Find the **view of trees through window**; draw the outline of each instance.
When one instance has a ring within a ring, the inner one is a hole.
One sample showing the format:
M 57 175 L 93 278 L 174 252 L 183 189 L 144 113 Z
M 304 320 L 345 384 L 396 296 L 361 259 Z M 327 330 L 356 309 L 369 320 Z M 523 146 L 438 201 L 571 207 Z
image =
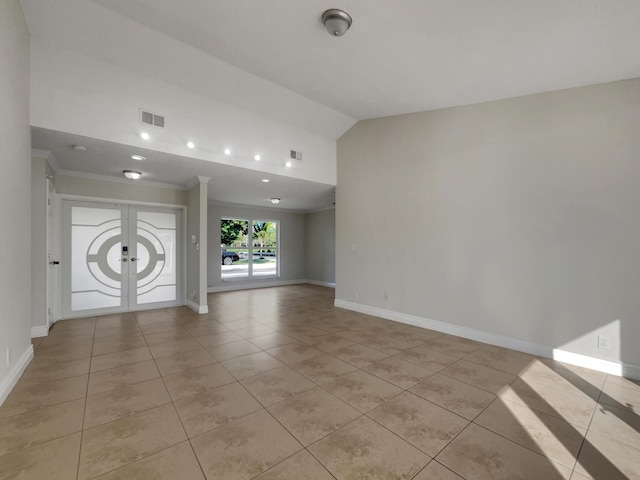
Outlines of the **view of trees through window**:
M 278 241 L 277 222 L 268 220 L 251 220 L 228 218 L 221 218 L 221 271 L 222 279 L 234 279 L 278 276 Z

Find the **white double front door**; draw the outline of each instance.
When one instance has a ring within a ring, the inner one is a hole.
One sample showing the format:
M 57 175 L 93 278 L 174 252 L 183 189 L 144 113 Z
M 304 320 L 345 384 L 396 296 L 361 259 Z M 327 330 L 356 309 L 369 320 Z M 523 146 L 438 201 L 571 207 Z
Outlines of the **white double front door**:
M 63 217 L 62 308 L 64 317 L 74 317 L 180 305 L 182 301 L 180 253 L 181 225 L 181 210 L 71 201 L 65 199 L 62 203 Z

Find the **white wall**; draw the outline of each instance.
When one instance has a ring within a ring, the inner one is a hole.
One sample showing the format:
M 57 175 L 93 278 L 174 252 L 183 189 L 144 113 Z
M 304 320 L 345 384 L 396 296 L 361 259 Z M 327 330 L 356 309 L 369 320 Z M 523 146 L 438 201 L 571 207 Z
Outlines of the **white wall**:
M 331 209 L 317 212 L 313 212 L 305 215 L 305 278 L 312 281 L 328 284 L 335 284 L 335 209 Z
M 19 0 L 3 0 L 0 5 L 0 115 L 0 223 L 3 227 L 0 255 L 0 351 L 0 404 L 3 402 L 31 357 L 33 352 L 30 340 L 31 308 L 30 302 L 31 288 L 31 210 L 31 156 L 29 122 L 29 37 Z M 6 359 L 9 348 L 11 357 L 8 365 Z
M 44 128 L 190 157 L 333 185 L 336 180 L 336 150 L 335 137 L 322 136 L 304 130 L 293 124 L 288 124 L 161 81 L 156 78 L 32 39 L 31 49 L 31 125 Z M 138 112 L 141 108 L 165 116 L 165 128 L 161 129 L 141 125 Z M 304 153 L 304 161 L 296 164 L 295 168 L 285 168 L 285 162 L 291 148 Z M 143 129 L 150 131 L 152 139 L 146 143 L 138 136 Z M 194 140 L 198 148 L 192 150 L 185 147 L 188 139 Z M 234 152 L 230 157 L 222 153 L 227 146 Z M 259 152 L 263 159 L 258 163 L 253 158 Z
M 207 193 L 209 177 L 198 177 L 198 183 L 187 191 L 187 290 L 186 294 L 188 306 L 200 313 L 207 313 L 208 309 L 207 304 L 207 245 L 208 241 L 207 220 Z M 191 240 L 194 234 L 197 240 L 195 244 Z
M 277 280 L 281 282 L 300 281 L 305 279 L 305 214 L 285 212 L 281 210 L 236 206 L 225 206 L 213 204 L 208 204 L 208 285 L 210 291 L 223 288 L 241 288 L 250 285 L 258 287 L 267 283 L 274 283 L 274 279 L 247 281 L 229 281 L 225 282 L 221 281 L 220 230 L 220 221 L 222 217 L 256 220 L 278 220 L 280 276 Z
M 456 108 L 358 122 L 338 143 L 338 163 L 336 269 L 337 299 L 452 324 L 638 367 L 640 363 L 640 350 L 636 344 L 640 334 L 640 221 L 638 215 L 640 203 L 640 79 Z M 597 349 L 597 334 L 609 336 L 609 350 Z
M 167 188 L 142 184 L 131 181 L 112 181 L 65 175 L 56 175 L 54 181 L 56 193 L 88 197 L 92 197 L 139 202 L 155 203 L 173 205 L 187 205 L 187 194 L 186 190 Z
M 47 182 L 46 177 L 49 173 L 49 168 L 44 158 L 32 158 L 31 163 L 31 232 L 32 236 L 31 255 L 31 328 L 40 331 L 47 326 L 47 271 L 48 267 L 47 248 L 47 197 Z

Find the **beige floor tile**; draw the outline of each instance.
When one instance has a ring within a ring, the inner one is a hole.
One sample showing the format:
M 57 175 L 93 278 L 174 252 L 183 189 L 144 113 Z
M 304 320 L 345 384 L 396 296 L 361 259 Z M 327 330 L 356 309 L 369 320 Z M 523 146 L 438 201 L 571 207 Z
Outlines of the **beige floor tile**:
M 459 358 L 464 357 L 484 346 L 485 344 L 460 337 L 457 337 L 449 335 L 443 335 L 427 341 L 422 345 L 426 348 L 430 350 Z
M 525 405 L 532 409 L 560 418 L 580 427 L 588 427 L 597 403 L 585 395 L 577 396 L 562 390 L 543 384 L 531 385 L 519 378 L 500 395 L 505 401 L 511 401 Z
M 324 385 L 323 388 L 340 398 L 355 408 L 364 413 L 374 408 L 396 396 L 402 393 L 402 389 L 368 373 L 359 370 L 358 372 L 341 377 Z
M 296 454 L 255 478 L 255 480 L 334 480 L 334 478 L 314 457 L 305 450 Z
M 145 346 L 140 348 L 98 356 L 94 356 L 91 360 L 91 373 L 110 369 L 150 360 L 152 359 L 149 349 Z
M 295 343 L 299 341 L 290 336 L 283 333 L 273 333 L 275 334 L 270 334 L 252 338 L 250 341 L 255 345 L 264 350 L 273 348 L 291 343 Z
M 360 412 L 327 392 L 319 388 L 315 388 L 287 399 L 267 408 L 278 421 L 304 445 L 307 446 L 324 437 L 344 425 L 361 416 Z
M 180 373 L 163 377 L 165 384 L 173 401 L 193 395 L 203 393 L 211 389 L 235 382 L 235 378 L 219 363 L 205 365 L 182 370 Z
M 636 445 L 640 445 L 640 415 L 632 412 L 607 405 L 598 405 L 595 412 L 589 428 L 590 431 L 594 431 L 602 435 L 608 436 L 620 441 Z
M 497 370 L 514 375 L 518 375 L 525 371 L 527 367 L 531 365 L 536 361 L 536 357 L 519 352 L 495 346 L 486 346 L 464 358 L 465 360 L 482 365 Z
M 206 348 L 238 341 L 243 340 L 241 336 L 232 331 L 223 332 L 196 338 L 196 339 L 202 346 Z
M 187 324 L 183 327 L 194 337 L 202 337 L 222 333 L 230 330 L 223 325 L 219 323 L 214 321 L 208 320 L 207 323 L 200 323 L 196 325 L 191 324 Z
M 434 374 L 435 372 L 402 360 L 396 357 L 391 357 L 379 362 L 363 367 L 363 370 L 398 386 L 404 389 L 408 389 L 422 380 Z
M 517 378 L 513 375 L 509 374 L 487 367 L 464 360 L 461 360 L 441 371 L 440 373 L 447 376 L 490 392 L 495 394 L 499 394 L 513 382 Z
M 326 354 L 322 354 L 291 365 L 292 368 L 318 384 L 323 384 L 336 379 L 340 377 L 356 371 L 357 367 Z
M 183 442 L 125 466 L 112 471 L 96 478 L 99 480 L 192 480 L 204 480 L 205 478 L 189 442 Z
M 420 450 L 432 457 L 439 453 L 451 440 L 469 424 L 468 420 L 411 393 L 405 392 L 371 411 L 367 415 L 404 439 Z
M 240 383 L 236 382 L 225 386 L 209 390 L 203 393 L 180 399 L 175 402 L 175 407 L 190 438 L 231 422 L 262 409 L 262 406 Z
M 358 344 L 354 344 L 349 346 L 338 349 L 331 352 L 331 355 L 355 366 L 361 368 L 389 357 L 389 355 L 374 349 Z
M 157 345 L 168 342 L 172 342 L 174 341 L 193 338 L 191 334 L 188 331 L 181 327 L 182 328 L 169 331 L 161 332 L 150 334 L 145 334 L 144 338 L 148 346 Z
M 190 351 L 203 349 L 202 345 L 192 338 L 183 338 L 185 339 L 171 341 L 149 347 L 152 355 L 156 359 L 167 356 Z
M 173 319 L 171 319 L 163 322 L 143 324 L 140 325 L 140 329 L 144 335 L 149 335 L 157 333 L 167 332 L 174 331 L 179 331 L 183 330 L 182 324 Z
M 186 435 L 173 406 L 169 404 L 135 415 L 124 418 L 102 425 L 84 431 L 82 442 L 78 480 L 85 480 L 110 471 L 146 457 L 186 440 Z
M 192 446 L 208 480 L 229 479 L 239 480 L 250 479 L 279 463 L 303 448 L 268 412 L 261 410 L 240 420 L 223 426 L 206 433 L 191 440 Z
M 437 352 L 430 350 L 423 345 L 419 345 L 419 346 L 408 349 L 394 357 L 436 372 L 441 370 L 458 361 L 457 357 Z
M 593 480 L 591 476 L 586 476 L 588 475 L 577 473 L 579 472 L 574 471 L 571 476 L 570 479 L 571 480 Z
M 234 333 L 240 336 L 245 339 L 249 339 L 266 335 L 277 333 L 276 329 L 261 324 L 248 327 L 233 330 Z
M 57 438 L 81 431 L 85 402 L 84 398 L 67 403 L 39 409 L 35 411 L 0 419 L 0 456 L 13 451 L 34 446 Z
M 438 462 L 465 478 L 470 478 L 480 480 L 512 480 L 516 478 L 523 480 L 551 480 L 568 479 L 571 473 L 571 469 L 555 463 L 536 453 L 481 427 L 471 424 L 446 447 L 436 458 Z
M 88 375 L 76 376 L 57 380 L 49 381 L 25 383 L 19 383 L 13 390 L 0 408 L 0 418 L 7 417 L 39 409 L 45 407 L 65 403 L 86 396 L 87 389 Z
M 222 362 L 222 363 L 236 379 L 240 380 L 243 379 L 278 368 L 284 367 L 286 365 L 265 352 L 260 352 L 253 354 L 247 355 Z
M 464 479 L 442 465 L 435 460 L 433 460 L 417 475 L 412 480 L 464 480 Z
M 335 334 L 330 334 L 326 335 L 306 337 L 305 342 L 314 347 L 325 352 L 330 352 L 353 344 L 353 341 Z
M 39 355 L 36 355 L 23 375 L 19 382 L 25 383 L 57 380 L 70 377 L 74 377 L 88 374 L 91 362 L 91 358 L 86 358 L 77 360 L 73 360 L 65 362 L 50 362 L 45 360 L 41 360 Z
M 87 397 L 84 425 L 86 429 L 145 411 L 172 402 L 162 380 L 158 379 L 153 380 Z
M 592 375 L 587 374 L 575 367 L 545 359 L 538 359 L 523 371 L 520 375 L 521 379 L 531 385 L 546 385 L 572 394 L 578 396 L 585 396 L 597 401 L 605 379 L 606 374 Z
M 640 478 L 640 447 L 638 443 L 630 444 L 600 433 L 590 430 L 587 434 L 575 467 L 576 472 L 590 476 L 595 479 L 618 480 L 636 479 Z
M 112 340 L 96 343 L 93 346 L 92 356 L 97 356 L 145 347 L 147 346 L 144 337 L 134 337 L 125 339 Z
M 167 376 L 181 373 L 183 371 L 196 367 L 218 363 L 211 354 L 205 350 L 201 349 L 196 350 L 192 350 L 156 359 L 156 364 L 162 376 Z
M 273 404 L 314 387 L 314 383 L 304 377 L 288 367 L 283 367 L 242 380 L 241 382 L 262 405 L 267 406 Z
M 363 339 L 365 340 L 357 343 L 360 343 L 389 355 L 394 355 L 416 346 L 416 342 L 395 338 L 385 335 L 369 335 Z
M 549 458 L 570 468 L 573 467 L 587 429 L 576 426 L 556 417 L 532 410 L 526 406 L 499 398 L 488 407 L 475 419 L 474 423 L 482 426 L 519 444 L 544 455 Z
M 154 361 L 147 361 L 93 373 L 89 377 L 88 395 L 92 395 L 108 391 L 139 383 L 159 377 L 160 375 Z
M 634 383 L 629 381 L 625 382 L 620 380 L 608 380 L 605 384 L 599 399 L 600 403 L 631 411 L 640 416 L 640 385 Z
M 303 343 L 291 343 L 267 350 L 268 353 L 275 358 L 288 365 L 300 362 L 314 357 L 323 354 L 321 351 Z
M 488 392 L 458 381 L 440 374 L 436 374 L 419 383 L 410 389 L 411 392 L 461 416 L 470 420 L 474 418 L 496 398 L 496 396 Z
M 309 451 L 339 480 L 356 479 L 378 480 L 399 479 L 410 479 L 428 463 L 431 458 L 421 452 L 383 427 L 366 417 L 361 417 L 309 447 Z
M 23 480 L 76 480 L 80 447 L 81 433 L 76 433 L 29 448 L 16 451 L 0 457 L 0 479 Z
M 69 348 L 69 346 L 62 345 L 50 347 L 43 345 L 38 346 L 38 355 L 41 361 L 50 363 L 67 362 L 74 360 L 85 359 L 91 357 L 93 347 L 90 343 L 82 346 Z
M 261 352 L 260 348 L 259 348 L 247 340 L 240 340 L 242 341 L 228 343 L 214 346 L 207 349 L 218 361 L 228 360 L 255 353 Z

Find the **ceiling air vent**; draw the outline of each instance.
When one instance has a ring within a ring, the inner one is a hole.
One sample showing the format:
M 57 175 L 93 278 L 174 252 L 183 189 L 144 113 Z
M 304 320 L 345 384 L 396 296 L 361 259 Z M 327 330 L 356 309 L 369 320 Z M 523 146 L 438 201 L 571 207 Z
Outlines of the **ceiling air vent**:
M 151 113 L 146 111 L 140 110 L 141 114 L 141 123 L 154 126 L 163 128 L 165 120 L 164 116 L 159 115 Z
M 301 161 L 302 159 L 302 153 L 294 150 L 290 150 L 290 158 L 292 159 Z

